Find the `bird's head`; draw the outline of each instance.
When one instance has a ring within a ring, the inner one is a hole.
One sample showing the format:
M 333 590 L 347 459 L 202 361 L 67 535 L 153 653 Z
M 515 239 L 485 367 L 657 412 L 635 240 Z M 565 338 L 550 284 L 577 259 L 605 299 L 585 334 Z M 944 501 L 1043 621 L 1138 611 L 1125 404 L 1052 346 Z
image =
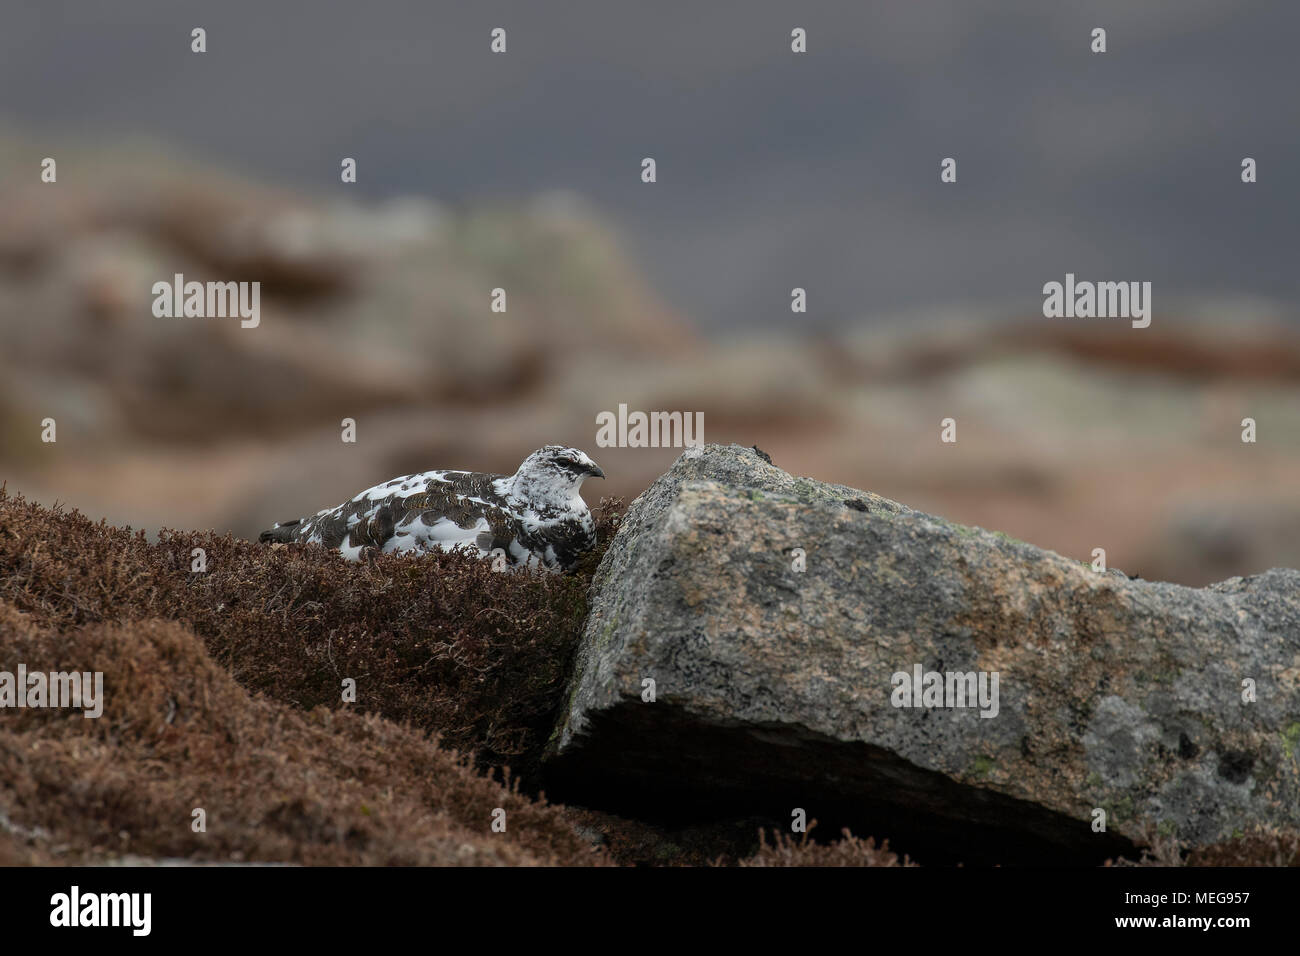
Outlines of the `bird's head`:
M 580 486 L 589 477 L 605 478 L 603 470 L 586 454 L 579 449 L 556 445 L 548 445 L 534 452 L 525 459 L 513 478 L 512 491 L 516 497 L 539 504 L 562 506 L 579 497 Z

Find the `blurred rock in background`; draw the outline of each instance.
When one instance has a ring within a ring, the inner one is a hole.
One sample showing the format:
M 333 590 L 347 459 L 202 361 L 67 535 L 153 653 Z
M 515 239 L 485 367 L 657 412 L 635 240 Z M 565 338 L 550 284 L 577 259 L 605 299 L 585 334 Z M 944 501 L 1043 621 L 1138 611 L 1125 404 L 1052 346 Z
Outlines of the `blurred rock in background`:
M 138 527 L 212 528 L 250 537 L 273 522 L 331 506 L 382 479 L 438 466 L 510 472 L 531 449 L 554 441 L 583 447 L 611 477 L 588 485 L 587 496 L 636 495 L 673 462 L 679 450 L 597 448 L 595 415 L 619 409 L 704 412 L 706 440 L 758 445 L 791 473 L 868 489 L 928 512 L 997 530 L 1084 560 L 1102 546 L 1112 568 L 1193 585 L 1300 562 L 1300 338 L 1289 316 L 1265 302 L 1194 303 L 1175 314 L 1157 296 L 1153 326 L 1134 331 L 1122 320 L 1058 320 L 999 314 L 975 303 L 937 316 L 863 316 L 840 327 L 806 326 L 792 313 L 784 329 L 706 334 L 658 300 L 597 210 L 566 192 L 529 201 L 449 207 L 420 198 L 345 203 L 246 181 L 138 142 L 109 149 L 60 149 L 60 184 L 44 187 L 31 173 L 44 153 L 11 135 L 0 146 L 0 479 L 32 498 Z M 151 286 L 177 273 L 193 281 L 261 281 L 261 324 L 244 330 L 237 319 L 155 318 Z M 940 443 L 940 421 L 957 419 L 957 443 Z M 1258 444 L 1240 441 L 1245 417 L 1258 422 Z M 357 420 L 357 443 L 339 440 L 344 417 Z M 41 420 L 56 419 L 58 442 L 41 442 Z M 506 289 L 508 311 L 489 308 L 494 288 Z

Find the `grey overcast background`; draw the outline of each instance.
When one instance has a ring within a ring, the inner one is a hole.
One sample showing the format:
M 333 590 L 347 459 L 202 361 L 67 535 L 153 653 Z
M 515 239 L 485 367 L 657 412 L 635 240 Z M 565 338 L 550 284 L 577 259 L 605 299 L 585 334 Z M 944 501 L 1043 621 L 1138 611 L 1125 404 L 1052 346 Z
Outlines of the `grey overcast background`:
M 1041 283 L 1073 271 L 1081 278 L 1151 280 L 1157 301 L 1245 295 L 1286 303 L 1296 300 L 1300 133 L 1297 93 L 1300 3 L 1227 0 L 1080 2 L 933 0 L 881 2 L 649 2 L 530 0 L 470 3 L 127 0 L 112 2 L 8 2 L 0 22 L 0 121 L 18 131 L 113 139 L 132 133 L 171 142 L 207 160 L 309 191 L 351 188 L 376 197 L 416 193 L 451 202 L 524 198 L 551 188 L 579 192 L 616 225 L 659 294 L 701 326 L 788 323 L 790 287 L 809 288 L 810 322 L 832 324 L 984 300 L 1027 314 L 1041 308 Z M 360 162 L 356 187 L 337 182 L 343 155 Z M 808 30 L 809 53 L 794 56 L 788 46 L 794 25 Z M 489 30 L 507 28 L 509 53 L 489 53 Z M 940 159 L 957 158 L 959 183 L 939 183 Z M 1243 156 L 1259 161 L 1259 184 L 1239 182 Z M 638 181 L 643 156 L 658 159 L 658 184 Z M 208 53 L 190 53 L 189 30 L 207 28 Z M 1090 30 L 1107 28 L 1109 53 L 1090 53 Z

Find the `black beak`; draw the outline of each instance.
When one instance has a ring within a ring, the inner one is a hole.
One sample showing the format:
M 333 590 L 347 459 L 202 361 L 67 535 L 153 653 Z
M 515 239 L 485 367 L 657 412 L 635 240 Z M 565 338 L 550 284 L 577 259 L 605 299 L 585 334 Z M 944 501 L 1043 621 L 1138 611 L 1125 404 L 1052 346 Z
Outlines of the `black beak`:
M 601 468 L 593 463 L 591 467 L 588 470 L 589 474 L 595 477 L 604 479 L 606 476 Z

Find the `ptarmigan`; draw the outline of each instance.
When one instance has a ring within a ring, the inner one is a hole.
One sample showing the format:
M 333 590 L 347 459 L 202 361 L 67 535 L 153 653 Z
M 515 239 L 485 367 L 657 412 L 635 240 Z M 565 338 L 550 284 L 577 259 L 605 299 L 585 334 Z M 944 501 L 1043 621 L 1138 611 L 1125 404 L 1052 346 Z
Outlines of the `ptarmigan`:
M 308 542 L 338 549 L 345 558 L 358 561 L 368 548 L 387 553 L 450 550 L 466 544 L 485 557 L 503 553 L 507 567 L 566 571 L 595 543 L 594 520 L 579 491 L 587 476 L 606 477 L 593 460 L 578 449 L 549 444 L 528 456 L 513 476 L 457 471 L 431 471 L 397 478 L 362 492 L 348 502 L 310 517 L 279 523 L 259 536 L 262 542 Z

